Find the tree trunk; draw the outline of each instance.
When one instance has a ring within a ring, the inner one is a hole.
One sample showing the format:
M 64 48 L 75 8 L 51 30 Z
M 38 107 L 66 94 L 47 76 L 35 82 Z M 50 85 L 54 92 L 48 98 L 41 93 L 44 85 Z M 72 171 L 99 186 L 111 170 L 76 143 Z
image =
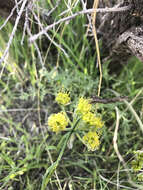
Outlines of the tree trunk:
M 13 0 L 0 0 L 0 16 L 4 17 L 5 18 L 8 16 L 15 5 L 15 1 Z
M 9 20 L 14 24 L 15 21 L 18 15 L 19 8 L 19 2 L 21 7 L 22 2 L 19 1 L 21 0 L 0 0 L 0 17 L 7 18 L 11 13 L 11 12 L 13 13 Z M 25 18 L 25 14 L 23 13 L 21 18 L 20 21 L 20 22 L 21 27 L 24 23 Z M 16 2 L 18 5 L 18 6 L 16 6 Z
M 101 0 L 99 5 L 100 7 L 107 6 L 107 4 L 111 7 L 115 6 L 118 7 L 129 6 L 130 4 L 130 9 L 126 11 L 110 13 L 103 14 L 97 15 L 97 19 L 99 19 L 99 23 L 100 23 L 97 27 L 97 32 L 98 36 L 102 39 L 103 43 L 104 53 L 106 55 L 108 55 L 108 60 L 109 58 L 111 59 L 113 63 L 126 63 L 129 57 L 134 55 L 140 59 L 142 62 L 143 60 L 143 0 L 131 0 L 117 1 L 111 0 L 110 3 L 106 1 L 108 3 L 103 3 L 103 1 Z

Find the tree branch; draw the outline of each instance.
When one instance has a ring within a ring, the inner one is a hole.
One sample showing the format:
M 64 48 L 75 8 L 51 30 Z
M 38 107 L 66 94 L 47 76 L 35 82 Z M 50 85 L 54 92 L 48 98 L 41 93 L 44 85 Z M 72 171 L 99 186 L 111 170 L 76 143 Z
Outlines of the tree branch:
M 61 19 L 56 22 L 52 23 L 54 24 L 49 25 L 38 33 L 34 35 L 29 40 L 31 43 L 36 40 L 42 35 L 43 35 L 49 30 L 59 24 L 63 22 L 65 22 L 71 20 L 80 15 L 89 14 L 91 14 L 95 12 L 96 11 L 98 13 L 107 13 L 111 12 L 109 13 L 114 12 L 122 12 L 130 10 L 131 6 L 130 5 L 128 6 L 117 8 L 102 8 L 104 9 L 100 8 L 95 10 L 96 9 L 91 9 L 83 10 L 72 15 Z

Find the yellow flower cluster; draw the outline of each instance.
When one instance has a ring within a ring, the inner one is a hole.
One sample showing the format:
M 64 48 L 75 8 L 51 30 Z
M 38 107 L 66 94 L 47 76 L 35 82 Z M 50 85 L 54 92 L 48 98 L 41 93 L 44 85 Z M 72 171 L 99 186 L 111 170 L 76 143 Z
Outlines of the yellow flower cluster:
M 86 99 L 82 97 L 82 98 L 79 99 L 79 102 L 77 106 L 77 113 L 80 113 L 82 116 L 82 120 L 87 124 L 91 126 L 95 126 L 97 128 L 101 128 L 103 127 L 103 123 L 100 117 L 96 117 L 94 113 L 91 112 L 92 106 L 89 102 L 90 101 Z
M 48 125 L 51 129 L 52 131 L 57 133 L 61 131 L 65 130 L 66 126 L 67 128 L 68 123 L 67 119 L 64 113 L 60 112 L 61 113 L 53 114 L 48 118 Z
M 143 151 L 137 150 L 139 151 L 134 151 L 135 157 L 135 158 L 132 162 L 132 169 L 136 172 L 140 171 L 143 167 Z
M 91 112 L 87 112 L 89 113 L 84 114 L 82 118 L 84 122 L 91 126 L 95 126 L 97 128 L 102 128 L 103 126 L 103 121 L 102 123 L 101 118 L 94 116 L 96 115 Z
M 71 100 L 69 94 L 70 93 L 67 93 L 59 92 L 56 97 L 56 102 L 59 104 L 63 105 L 67 105 L 70 101 Z
M 79 102 L 77 106 L 77 113 L 80 113 L 83 121 L 86 123 L 89 128 L 88 129 L 88 133 L 84 135 L 82 139 L 83 139 L 84 144 L 89 148 L 87 149 L 94 151 L 99 145 L 100 144 L 99 137 L 100 136 L 98 136 L 100 132 L 99 128 L 100 130 L 103 126 L 103 123 L 100 117 L 95 116 L 94 112 L 93 114 L 92 111 L 92 105 L 88 102 L 90 101 L 86 99 L 82 97 L 82 98 L 79 99 Z M 98 130 L 98 134 L 97 133 Z
M 133 171 L 136 173 L 138 172 L 137 177 L 138 181 L 143 181 L 143 169 L 142 171 L 143 165 L 143 151 L 141 150 L 137 150 L 139 151 L 134 151 L 135 157 L 133 161 L 131 162 Z
M 91 111 L 92 106 L 87 99 L 86 99 L 82 97 L 79 99 L 79 102 L 77 106 L 77 112 L 83 115 L 88 112 Z
M 92 104 L 90 104 L 89 100 L 82 97 L 81 97 L 77 105 L 76 112 L 80 121 L 81 120 L 84 122 L 86 129 L 87 132 L 82 138 L 83 143 L 87 146 L 89 150 L 93 151 L 97 149 L 99 147 L 100 143 L 99 138 L 100 134 L 100 130 L 103 126 L 103 123 L 100 117 L 96 117 L 94 113 L 92 111 Z M 60 113 L 50 115 L 48 119 L 48 125 L 51 129 L 52 131 L 57 133 L 64 130 L 68 125 L 68 120 L 64 112 L 58 112 Z M 67 105 L 71 100 L 69 94 L 70 93 L 67 93 L 59 92 L 56 97 L 56 102 L 59 104 L 63 105 Z
M 89 132 L 83 136 L 83 142 L 87 147 L 89 150 L 94 151 L 98 148 L 100 144 L 99 137 L 96 132 L 93 132 L 91 131 Z

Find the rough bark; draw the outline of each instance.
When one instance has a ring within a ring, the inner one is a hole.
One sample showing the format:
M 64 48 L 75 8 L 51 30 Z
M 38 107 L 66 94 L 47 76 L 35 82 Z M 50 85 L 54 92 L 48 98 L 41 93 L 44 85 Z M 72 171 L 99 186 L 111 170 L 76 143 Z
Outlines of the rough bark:
M 5 18 L 8 16 L 15 5 L 15 1 L 13 0 L 0 0 L 0 16 L 4 17 Z M 15 11 L 14 16 L 16 13 Z
M 112 6 L 121 7 L 128 5 L 131 7 L 128 11 L 116 13 L 109 13 L 103 14 L 96 18 L 99 18 L 99 23 L 101 23 L 97 26 L 98 32 L 98 34 L 102 40 L 105 54 L 108 55 L 108 59 L 111 58 L 114 63 L 118 62 L 125 63 L 131 55 L 135 55 L 137 57 L 142 61 L 143 61 L 143 0 L 126 0 L 122 1 L 118 1 L 118 3 L 114 1 L 110 1 L 110 4 L 108 1 L 108 6 Z M 100 2 L 100 6 L 103 6 L 103 4 L 102 0 Z M 105 7 L 107 5 L 105 4 L 104 4 Z

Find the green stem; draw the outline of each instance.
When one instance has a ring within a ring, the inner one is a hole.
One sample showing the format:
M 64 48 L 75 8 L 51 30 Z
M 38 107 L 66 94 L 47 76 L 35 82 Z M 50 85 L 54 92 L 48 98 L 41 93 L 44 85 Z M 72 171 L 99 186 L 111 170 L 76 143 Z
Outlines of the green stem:
M 61 151 L 58 158 L 56 162 L 59 162 L 61 159 L 67 144 L 67 143 L 73 132 L 80 120 L 80 117 L 73 126 L 70 132 L 68 132 L 67 136 Z
M 68 141 L 70 138 L 74 130 L 78 124 L 80 120 L 80 117 L 75 123 L 72 128 L 70 132 L 68 132 L 64 143 L 61 150 L 59 155 L 56 161 L 56 162 L 53 163 L 52 166 L 49 167 L 46 172 L 44 176 L 44 177 L 42 185 L 42 189 L 40 190 L 45 190 L 48 183 L 51 178 L 52 174 L 54 173 L 56 169 L 59 164 L 60 161 L 62 157 Z

